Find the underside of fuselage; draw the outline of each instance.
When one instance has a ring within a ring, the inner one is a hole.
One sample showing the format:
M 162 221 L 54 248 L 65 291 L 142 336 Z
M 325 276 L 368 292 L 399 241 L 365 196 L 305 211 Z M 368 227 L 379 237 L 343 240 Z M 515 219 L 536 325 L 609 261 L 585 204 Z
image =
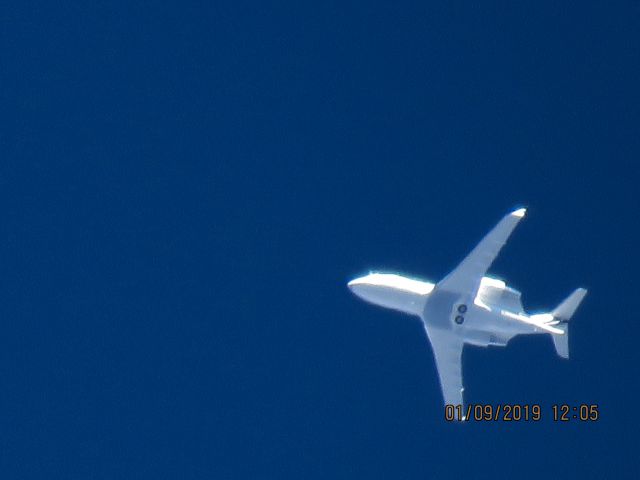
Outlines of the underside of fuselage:
M 514 335 L 540 333 L 526 324 L 514 320 L 513 316 L 524 315 L 520 292 L 507 286 L 503 281 L 490 277 L 483 277 L 477 296 L 473 299 L 463 297 L 451 292 L 440 292 L 436 289 L 425 303 L 425 308 L 421 316 L 426 325 L 430 327 L 451 330 L 456 334 L 461 337 L 464 343 L 482 347 L 491 346 L 505 346 Z

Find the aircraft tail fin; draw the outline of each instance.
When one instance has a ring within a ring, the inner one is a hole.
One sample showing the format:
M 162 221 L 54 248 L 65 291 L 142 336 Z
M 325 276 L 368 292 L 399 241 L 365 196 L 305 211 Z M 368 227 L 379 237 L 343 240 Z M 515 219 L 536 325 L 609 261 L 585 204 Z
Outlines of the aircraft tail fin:
M 555 321 L 560 321 L 556 327 L 564 331 L 564 335 L 552 335 L 552 337 L 557 354 L 563 358 L 569 358 L 569 321 L 582 301 L 588 291 L 583 288 L 578 288 L 572 293 L 551 312 Z

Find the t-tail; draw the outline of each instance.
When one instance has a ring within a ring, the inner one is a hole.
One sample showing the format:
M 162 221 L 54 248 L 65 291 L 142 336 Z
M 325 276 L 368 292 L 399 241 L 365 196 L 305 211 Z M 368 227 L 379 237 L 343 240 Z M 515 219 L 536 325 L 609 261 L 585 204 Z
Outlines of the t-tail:
M 551 312 L 554 322 L 558 322 L 556 327 L 564 331 L 564 335 L 551 334 L 557 354 L 563 358 L 569 358 L 569 322 L 588 291 L 583 288 L 578 288 L 563 301 Z

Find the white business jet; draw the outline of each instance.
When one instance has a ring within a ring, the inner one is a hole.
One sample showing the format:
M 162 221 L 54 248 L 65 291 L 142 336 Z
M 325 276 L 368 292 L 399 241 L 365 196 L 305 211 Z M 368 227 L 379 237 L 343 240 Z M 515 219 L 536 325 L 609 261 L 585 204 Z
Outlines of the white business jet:
M 569 331 L 569 321 L 588 291 L 579 287 L 557 307 L 548 313 L 530 314 L 525 313 L 521 303 L 521 292 L 507 286 L 504 281 L 484 276 L 519 221 L 524 217 L 526 210 L 521 208 L 507 215 L 493 228 L 461 263 L 441 281 L 435 284 L 388 273 L 374 273 L 349 281 L 348 286 L 356 295 L 373 304 L 401 311 L 421 318 L 433 350 L 445 405 L 463 406 L 463 387 L 461 363 L 463 347 L 468 344 L 484 347 L 491 346 L 506 346 L 510 339 L 517 335 L 530 334 L 551 334 L 557 354 L 565 359 L 569 357 L 568 335 Z

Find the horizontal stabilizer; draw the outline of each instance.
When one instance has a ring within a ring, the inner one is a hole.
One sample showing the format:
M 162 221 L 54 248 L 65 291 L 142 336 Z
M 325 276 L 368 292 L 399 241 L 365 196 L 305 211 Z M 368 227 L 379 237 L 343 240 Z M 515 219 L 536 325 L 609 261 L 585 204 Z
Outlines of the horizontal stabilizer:
M 584 298 L 587 292 L 585 288 L 578 288 L 571 294 L 552 311 L 552 315 L 555 321 L 559 321 L 557 327 L 564 331 L 564 335 L 552 335 L 552 339 L 557 353 L 561 358 L 569 359 L 569 321 Z
M 552 339 L 557 353 L 560 357 L 567 359 L 569 358 L 569 347 L 568 343 L 569 333 L 569 324 L 562 324 L 562 328 L 566 334 L 562 335 L 552 335 Z
M 587 290 L 583 288 L 578 288 L 553 310 L 552 313 L 553 317 L 560 320 L 569 320 L 573 315 L 576 310 L 582 301 L 587 292 Z

